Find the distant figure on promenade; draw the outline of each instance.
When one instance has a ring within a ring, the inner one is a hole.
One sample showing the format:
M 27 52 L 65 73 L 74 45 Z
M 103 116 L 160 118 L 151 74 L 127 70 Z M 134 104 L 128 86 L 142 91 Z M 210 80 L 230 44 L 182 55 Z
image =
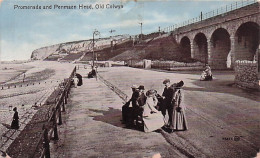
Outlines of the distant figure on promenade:
M 122 110 L 122 119 L 123 123 L 125 123 L 127 127 L 133 127 L 134 125 L 134 120 L 137 120 L 138 116 L 137 114 L 132 111 L 136 111 L 137 108 L 138 110 L 137 104 L 137 100 L 139 96 L 139 92 L 137 88 L 139 88 L 135 85 L 132 85 L 132 95 L 130 100 L 123 105 Z M 132 103 L 132 105 L 130 108 L 130 103 Z
M 185 113 L 186 107 L 183 103 L 184 99 L 184 94 L 182 89 L 180 88 L 185 84 L 183 83 L 185 82 L 181 81 L 177 83 L 174 83 L 172 86 L 174 90 L 173 98 L 172 102 L 173 112 L 169 121 L 170 122 L 169 127 L 171 131 L 171 132 L 176 131 L 183 131 L 188 129 L 187 124 L 186 116 Z
M 13 119 L 11 124 L 11 128 L 14 129 L 19 129 L 19 118 L 16 106 L 13 110 L 14 112 Z
M 137 105 L 136 107 L 138 108 L 134 108 L 134 115 L 138 117 L 134 120 L 136 123 L 136 127 L 139 128 L 143 128 L 143 121 L 142 117 L 143 111 L 143 106 L 144 106 L 146 101 L 146 97 L 144 93 L 145 88 L 143 87 L 145 86 L 141 85 L 138 87 L 139 93 L 139 97 L 137 99 Z
M 172 117 L 173 111 L 172 102 L 174 91 L 174 90 L 170 85 L 170 81 L 169 79 L 165 79 L 163 82 L 163 83 L 165 86 L 164 90 L 162 95 L 165 108 L 162 110 L 164 110 L 163 114 L 165 114 L 164 116 L 164 120 L 166 124 L 167 128 L 171 123 L 172 125 Z M 166 110 L 167 112 L 169 117 L 168 122 L 166 119 L 165 121 Z
M 213 79 L 213 78 L 210 66 L 208 65 L 206 65 L 205 70 L 202 72 L 200 80 L 203 81 L 209 81 Z
M 78 81 L 77 86 L 81 86 L 83 84 L 82 77 L 80 74 L 76 73 L 75 75 L 78 79 Z
M 146 102 L 143 108 L 143 114 L 144 128 L 144 132 L 151 132 L 161 128 L 165 124 L 163 119 L 163 115 L 155 108 L 157 105 L 158 101 L 156 95 L 156 91 L 154 90 L 150 90 L 146 92 L 146 98 L 147 96 Z
M 96 77 L 96 70 L 93 68 L 88 74 L 88 78 L 92 78 Z

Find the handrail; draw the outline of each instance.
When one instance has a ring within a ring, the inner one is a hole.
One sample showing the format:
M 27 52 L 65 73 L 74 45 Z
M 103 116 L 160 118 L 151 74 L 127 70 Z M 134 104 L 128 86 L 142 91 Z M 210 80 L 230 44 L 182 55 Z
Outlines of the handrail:
M 59 96 L 57 102 L 56 100 L 55 106 L 52 108 L 52 112 L 49 118 L 48 117 L 47 125 L 44 124 L 42 129 L 43 129 L 42 133 L 36 146 L 36 148 L 34 152 L 31 156 L 32 158 L 35 157 L 37 151 L 43 150 L 41 152 L 41 156 L 39 157 L 46 157 L 46 158 L 50 157 L 49 141 L 51 140 L 51 137 L 54 131 L 54 139 L 58 141 L 57 123 L 57 120 L 59 120 L 59 122 L 58 124 L 62 124 L 61 115 L 61 107 L 64 112 L 65 110 L 64 104 L 68 103 L 67 102 L 68 95 L 70 91 L 71 85 L 71 80 L 74 76 L 76 72 L 76 68 L 75 66 L 71 74 L 68 79 L 64 80 L 64 85 L 65 85 L 61 95 Z M 52 126 L 48 126 L 50 125 L 51 122 L 52 124 Z

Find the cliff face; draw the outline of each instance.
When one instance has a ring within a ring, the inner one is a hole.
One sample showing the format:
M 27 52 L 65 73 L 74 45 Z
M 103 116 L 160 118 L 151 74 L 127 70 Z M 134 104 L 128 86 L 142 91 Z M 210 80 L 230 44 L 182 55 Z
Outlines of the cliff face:
M 39 60 L 44 59 L 53 53 L 56 52 L 57 49 L 59 48 L 60 44 L 56 44 L 58 45 L 47 46 L 49 47 L 44 47 L 34 50 L 31 55 L 31 59 L 35 60 Z
M 76 41 L 58 44 L 41 48 L 37 49 L 32 52 L 31 59 L 36 60 L 41 60 L 48 59 L 50 60 L 55 59 L 53 60 L 61 59 L 70 54 L 82 53 L 83 52 L 88 52 L 92 50 L 93 44 L 91 39 L 88 40 Z M 98 50 L 108 47 L 110 47 L 111 41 L 111 39 L 109 38 L 103 38 L 99 39 L 96 39 L 95 42 L 95 49 Z M 112 37 L 112 38 L 115 43 L 119 43 L 128 39 L 129 37 L 129 35 L 117 35 L 119 36 Z

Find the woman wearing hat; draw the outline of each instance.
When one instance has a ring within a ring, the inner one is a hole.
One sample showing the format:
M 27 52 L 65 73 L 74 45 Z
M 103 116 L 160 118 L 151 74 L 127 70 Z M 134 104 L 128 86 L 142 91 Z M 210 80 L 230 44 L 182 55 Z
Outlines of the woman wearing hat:
M 132 94 L 131 99 L 122 106 L 122 119 L 123 123 L 125 123 L 127 127 L 133 127 L 134 123 L 134 119 L 135 121 L 136 119 L 138 115 L 137 115 L 133 112 L 136 111 L 137 107 L 137 100 L 139 96 L 139 93 L 137 89 L 138 87 L 136 85 L 132 85 Z M 130 103 L 132 103 L 132 107 L 130 107 Z
M 169 129 L 170 127 L 172 133 L 174 131 L 178 131 L 182 130 L 183 131 L 188 129 L 187 124 L 186 116 L 185 113 L 186 107 L 183 103 L 184 97 L 183 90 L 180 88 L 185 84 L 183 83 L 185 82 L 181 81 L 177 83 L 174 83 L 172 86 L 174 90 L 173 101 L 172 100 L 173 109 L 172 120 L 170 120 L 168 121 L 172 123 L 169 124 Z
M 163 115 L 154 107 L 157 105 L 158 101 L 156 97 L 156 91 L 154 90 L 150 90 L 146 92 L 146 96 L 147 96 L 146 102 L 144 106 L 143 116 L 144 126 L 144 132 L 151 132 L 155 130 L 160 129 L 163 125 L 164 127 Z

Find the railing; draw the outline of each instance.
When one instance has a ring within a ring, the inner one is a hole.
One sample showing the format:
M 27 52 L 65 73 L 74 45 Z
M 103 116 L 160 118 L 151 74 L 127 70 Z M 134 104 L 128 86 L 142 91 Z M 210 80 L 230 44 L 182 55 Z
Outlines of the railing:
M 253 4 L 257 2 L 259 0 L 248 0 L 244 1 L 236 2 L 214 10 L 200 15 L 200 16 L 187 20 L 181 23 L 170 26 L 163 29 L 161 30 L 165 32 L 170 32 L 175 30 L 181 27 L 182 27 L 205 20 L 219 15 L 224 14 L 237 9 Z
M 59 139 L 58 136 L 57 124 L 60 125 L 62 124 L 62 117 L 61 112 L 64 112 L 65 110 L 65 104 L 67 104 L 68 94 L 69 96 L 71 85 L 71 80 L 74 76 L 76 72 L 76 67 L 75 67 L 72 72 L 69 78 L 64 81 L 64 85 L 63 83 L 64 88 L 62 91 L 60 96 L 56 99 L 55 100 L 55 105 L 52 109 L 52 112 L 48 120 L 47 124 L 44 124 L 42 128 L 44 130 L 43 131 L 40 137 L 35 150 L 33 154 L 31 156 L 32 158 L 37 157 L 38 157 L 37 154 L 39 154 L 41 158 L 46 157 L 46 158 L 50 158 L 50 148 L 49 144 L 50 140 L 57 140 Z M 58 120 L 58 124 L 57 122 Z M 52 136 L 53 134 L 53 138 Z
M 128 96 L 122 91 L 111 83 L 103 78 L 103 77 L 98 74 L 98 78 L 104 83 L 113 91 L 124 101 L 127 102 L 128 101 L 127 98 Z

